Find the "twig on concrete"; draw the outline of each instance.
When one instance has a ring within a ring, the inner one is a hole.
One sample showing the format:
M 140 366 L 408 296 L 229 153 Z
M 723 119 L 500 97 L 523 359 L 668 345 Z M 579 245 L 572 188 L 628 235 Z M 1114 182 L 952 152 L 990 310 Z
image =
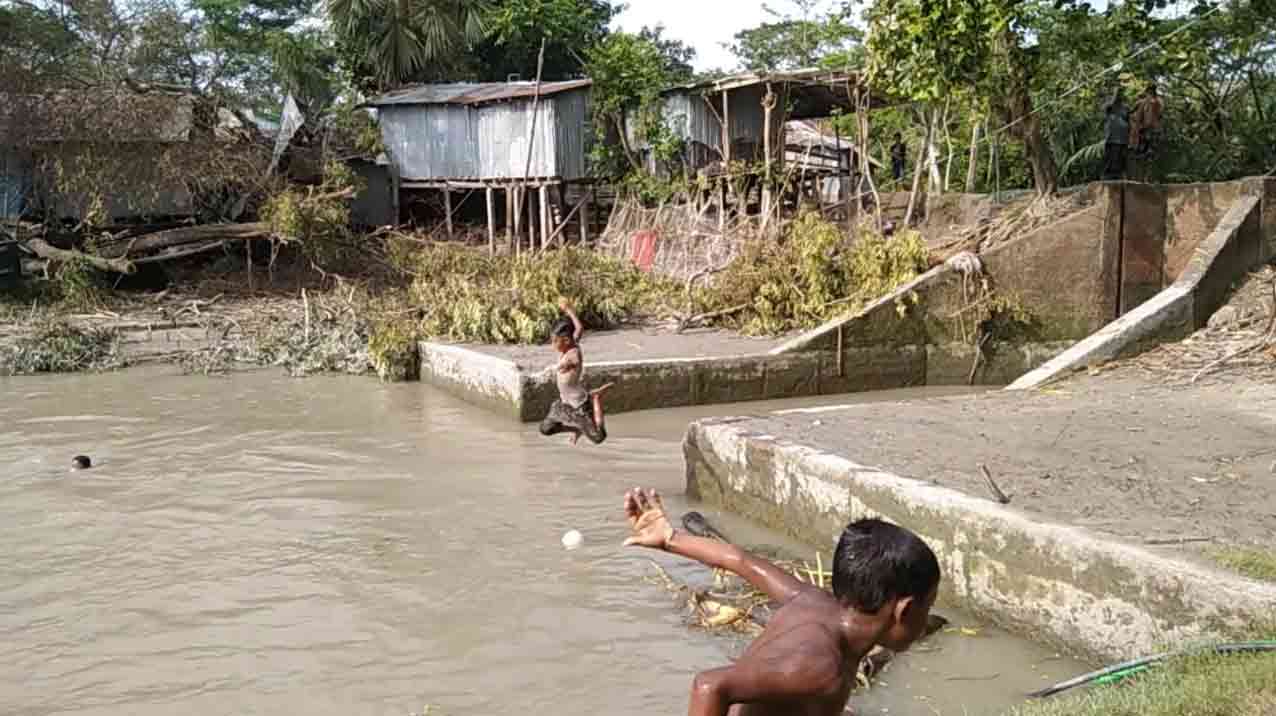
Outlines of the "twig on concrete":
M 995 500 L 1001 504 L 1010 504 L 1011 498 L 1004 493 L 995 482 L 988 468 L 984 465 L 980 463 L 979 468 L 985 480 L 987 486 L 993 495 Z
M 678 321 L 678 325 L 675 332 L 680 333 L 697 324 L 717 318 L 734 314 L 744 310 L 751 304 L 740 304 L 724 309 L 695 315 Z
M 1167 538 L 1149 538 L 1144 540 L 1144 544 L 1152 546 L 1161 545 L 1177 545 L 1190 543 L 1213 542 L 1215 538 L 1203 536 L 1185 536 L 1187 537 Z

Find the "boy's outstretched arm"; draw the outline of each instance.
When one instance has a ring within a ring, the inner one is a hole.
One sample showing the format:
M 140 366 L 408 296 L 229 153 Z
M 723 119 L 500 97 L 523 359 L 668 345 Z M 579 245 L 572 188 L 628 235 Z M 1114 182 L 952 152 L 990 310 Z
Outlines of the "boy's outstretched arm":
M 808 588 L 813 588 L 774 564 L 727 543 L 699 537 L 675 530 L 665 514 L 660 496 L 655 490 L 636 489 L 628 491 L 625 497 L 625 511 L 634 534 L 625 541 L 625 545 L 637 545 L 666 551 L 735 573 L 779 604 L 784 604 Z
M 573 341 L 579 341 L 583 335 L 584 330 L 583 325 L 569 302 L 566 298 L 561 298 L 559 302 L 559 308 L 566 314 L 573 324 L 574 328 Z

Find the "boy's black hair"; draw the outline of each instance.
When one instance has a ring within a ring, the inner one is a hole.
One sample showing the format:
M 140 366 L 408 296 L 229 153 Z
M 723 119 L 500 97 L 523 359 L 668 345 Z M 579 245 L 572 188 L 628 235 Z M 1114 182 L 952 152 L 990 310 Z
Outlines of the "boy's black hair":
M 908 597 L 924 599 L 940 580 L 940 570 L 936 556 L 927 544 L 911 531 L 878 519 L 862 519 L 848 525 L 840 537 L 834 556 L 832 583 L 835 596 L 844 604 L 866 613 L 875 613 L 892 599 Z
M 570 320 L 561 319 L 554 324 L 551 335 L 555 337 L 561 337 L 570 339 L 574 338 L 575 330 L 574 324 Z

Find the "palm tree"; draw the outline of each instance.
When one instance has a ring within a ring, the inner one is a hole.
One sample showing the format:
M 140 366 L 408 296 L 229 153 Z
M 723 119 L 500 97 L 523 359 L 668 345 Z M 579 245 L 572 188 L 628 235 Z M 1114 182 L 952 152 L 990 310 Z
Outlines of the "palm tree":
M 360 60 L 375 76 L 376 82 L 384 87 L 391 87 L 410 81 L 429 65 L 454 59 L 462 49 L 482 39 L 486 33 L 483 19 L 488 0 L 325 0 L 328 14 L 337 37 L 361 55 Z

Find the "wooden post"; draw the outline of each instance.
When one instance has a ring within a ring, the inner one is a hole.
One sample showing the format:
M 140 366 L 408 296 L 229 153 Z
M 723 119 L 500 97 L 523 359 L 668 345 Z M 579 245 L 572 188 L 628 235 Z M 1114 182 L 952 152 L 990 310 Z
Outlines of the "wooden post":
M 715 192 L 718 206 L 718 217 L 719 231 L 725 231 L 727 207 L 726 197 L 727 199 L 726 179 L 719 178 L 717 187 Z
M 513 200 L 511 187 L 507 185 L 504 190 L 505 206 L 505 239 L 511 255 L 513 254 L 513 243 L 514 239 L 513 224 L 514 219 L 513 204 Z
M 495 218 L 494 195 L 492 187 L 490 185 L 485 188 L 486 199 L 487 221 L 489 244 L 489 254 L 494 256 L 496 251 L 495 228 Z
M 729 118 L 729 107 L 728 92 L 723 89 L 722 96 L 723 107 L 722 122 L 722 138 L 724 167 L 731 162 L 731 140 Z
M 529 251 L 534 251 L 536 247 L 537 227 L 537 219 L 536 194 L 531 187 L 525 186 L 523 189 L 524 200 L 527 210 L 527 234 L 528 238 L 527 245 Z
M 513 196 L 513 212 L 512 210 L 513 222 L 514 250 L 515 255 L 521 254 L 522 238 L 522 191 L 520 187 L 516 185 L 512 185 L 510 189 Z
M 558 205 L 560 208 L 560 221 L 567 224 L 568 220 L 566 215 L 561 214 L 561 212 L 566 212 L 568 204 L 567 199 L 567 187 L 565 182 L 558 183 Z M 560 231 L 558 240 L 560 247 L 565 246 L 566 242 L 566 231 Z
M 762 101 L 764 120 L 764 181 L 762 193 L 762 209 L 763 217 L 762 224 L 764 233 L 771 214 L 772 204 L 772 189 L 771 185 L 772 169 L 772 112 L 776 104 L 776 97 L 770 84 L 766 84 L 766 92 Z M 801 192 L 799 187 L 799 204 Z
M 543 182 L 539 188 L 540 217 L 541 227 L 541 246 L 542 250 L 546 249 L 549 238 L 551 234 L 550 224 L 551 220 L 549 211 L 548 188 Z
M 446 229 L 449 240 L 454 239 L 454 233 L 452 217 L 452 211 L 451 192 L 449 188 L 444 188 L 444 200 L 446 219 Z
M 589 238 L 590 204 L 591 194 L 587 190 L 582 198 L 581 203 L 579 220 L 580 228 L 580 240 L 582 248 L 588 246 Z

